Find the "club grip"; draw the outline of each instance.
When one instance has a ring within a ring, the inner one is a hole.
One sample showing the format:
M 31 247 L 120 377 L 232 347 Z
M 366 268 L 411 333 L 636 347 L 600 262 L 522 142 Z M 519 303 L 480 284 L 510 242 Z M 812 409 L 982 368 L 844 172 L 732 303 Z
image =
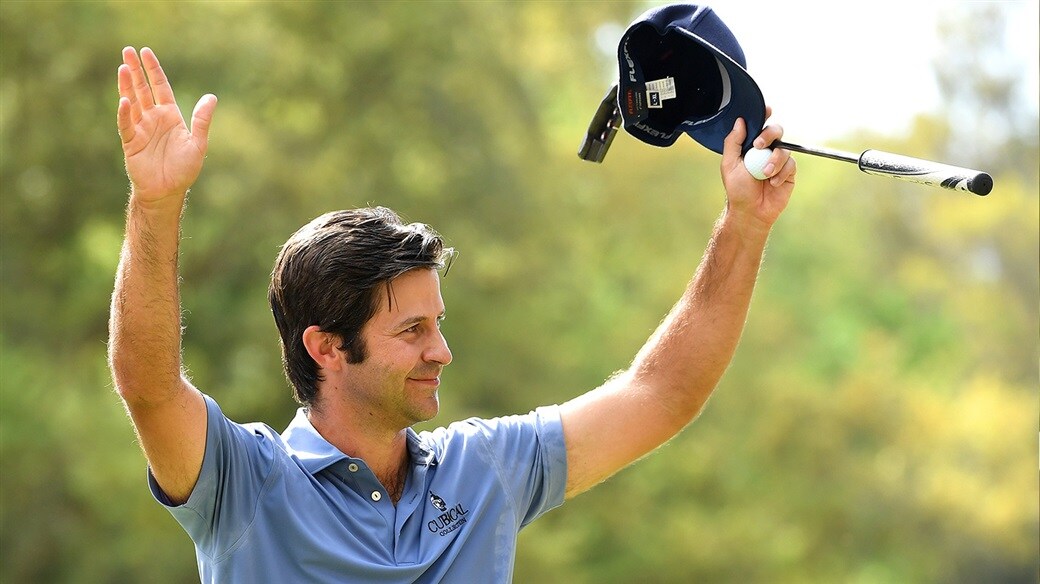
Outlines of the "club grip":
M 983 197 L 991 192 L 993 185 L 992 176 L 983 172 L 876 150 L 866 150 L 859 156 L 858 165 L 860 170 L 866 173 L 893 177 L 919 183 L 937 186 L 953 190 L 967 191 Z

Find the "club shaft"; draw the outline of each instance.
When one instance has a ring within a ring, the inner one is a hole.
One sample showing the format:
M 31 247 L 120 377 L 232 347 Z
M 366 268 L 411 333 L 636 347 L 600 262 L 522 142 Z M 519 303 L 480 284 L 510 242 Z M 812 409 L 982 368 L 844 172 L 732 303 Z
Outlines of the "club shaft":
M 780 148 L 795 152 L 817 156 L 851 163 L 858 164 L 859 160 L 859 155 L 853 153 L 818 147 L 809 147 L 777 140 L 772 143 L 771 148 Z

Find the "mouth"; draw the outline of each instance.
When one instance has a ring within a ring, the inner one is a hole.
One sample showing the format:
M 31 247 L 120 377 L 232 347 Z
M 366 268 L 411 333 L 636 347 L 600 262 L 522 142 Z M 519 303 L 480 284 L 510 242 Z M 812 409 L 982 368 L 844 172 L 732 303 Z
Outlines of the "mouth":
M 419 385 L 433 388 L 437 388 L 440 384 L 440 380 L 439 377 L 432 377 L 430 378 L 409 378 L 409 381 Z

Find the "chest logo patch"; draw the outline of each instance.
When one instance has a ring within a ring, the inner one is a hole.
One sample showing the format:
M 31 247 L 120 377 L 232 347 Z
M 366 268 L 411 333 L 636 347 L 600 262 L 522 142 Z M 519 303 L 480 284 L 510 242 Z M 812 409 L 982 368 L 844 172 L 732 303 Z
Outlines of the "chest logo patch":
M 465 508 L 461 502 L 450 508 L 445 500 L 433 492 L 429 490 L 429 498 L 431 505 L 441 512 L 437 517 L 428 521 L 427 527 L 431 533 L 435 533 L 441 536 L 445 536 L 460 528 L 467 523 L 469 510 Z

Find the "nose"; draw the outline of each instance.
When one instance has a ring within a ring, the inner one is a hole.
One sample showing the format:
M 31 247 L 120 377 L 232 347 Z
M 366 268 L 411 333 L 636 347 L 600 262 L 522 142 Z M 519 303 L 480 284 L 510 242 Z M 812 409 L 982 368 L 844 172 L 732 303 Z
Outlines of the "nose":
M 444 336 L 438 329 L 434 334 L 431 345 L 427 349 L 423 356 L 425 361 L 436 363 L 442 366 L 448 365 L 452 360 L 452 354 Z

